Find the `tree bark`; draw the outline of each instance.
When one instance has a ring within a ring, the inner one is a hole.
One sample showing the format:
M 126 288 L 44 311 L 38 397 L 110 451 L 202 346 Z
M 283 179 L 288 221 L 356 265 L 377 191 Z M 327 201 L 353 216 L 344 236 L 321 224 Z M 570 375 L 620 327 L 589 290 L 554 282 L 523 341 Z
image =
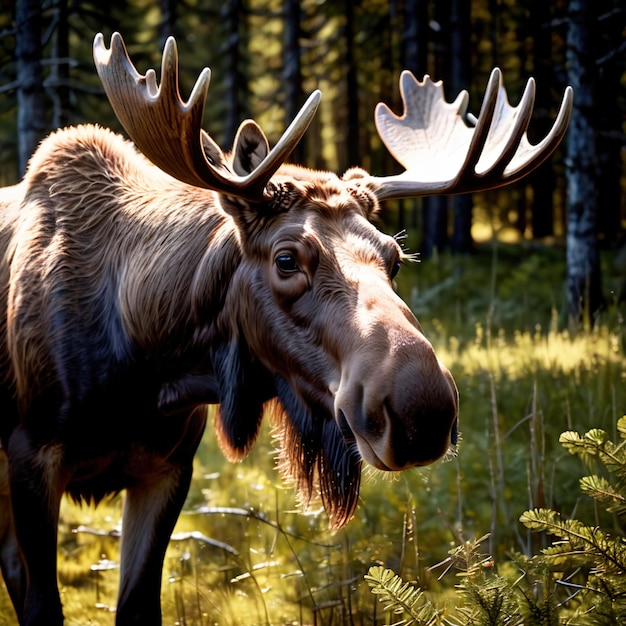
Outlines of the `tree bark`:
M 423 223 L 424 231 L 421 252 L 426 259 L 436 253 L 440 253 L 449 246 L 448 227 L 448 212 L 449 198 L 445 196 L 426 196 L 423 203 Z M 434 66 L 430 72 L 434 80 L 445 79 L 446 92 L 450 91 L 447 76 L 451 68 L 450 55 L 451 6 L 454 0 L 450 0 L 446 3 L 442 2 L 435 4 L 435 20 L 438 28 L 432 33 L 434 48 Z M 445 95 L 450 98 L 449 93 Z
M 553 118 L 550 86 L 555 83 L 551 59 L 551 40 L 552 36 L 550 3 L 543 0 L 533 0 L 531 4 L 530 17 L 530 25 L 533 42 L 533 71 L 538 87 L 536 94 L 535 107 L 537 114 L 537 119 L 533 122 L 538 138 L 543 138 L 550 130 Z M 542 238 L 554 235 L 553 225 L 554 221 L 553 198 L 556 185 L 553 164 L 548 161 L 532 173 L 529 179 L 529 183 L 533 188 L 532 215 L 532 228 L 533 238 Z
M 569 22 L 567 36 L 567 53 L 568 77 L 575 94 L 573 112 L 569 130 L 566 164 L 567 190 L 567 258 L 568 298 L 570 326 L 575 330 L 583 322 L 589 325 L 602 305 L 601 276 L 597 227 L 596 158 L 596 146 L 593 122 L 594 106 L 594 71 L 590 45 L 591 29 L 595 23 L 592 8 L 592 0 L 569 0 Z
M 56 26 L 54 36 L 54 51 L 50 74 L 52 106 L 52 128 L 64 127 L 70 123 L 69 106 L 70 99 L 69 78 L 69 58 L 70 54 L 69 45 L 69 11 L 67 3 L 61 1 L 55 9 L 56 17 Z
M 428 54 L 428 0 L 407 0 L 404 4 L 404 26 L 402 40 L 402 68 L 412 71 L 419 80 L 428 72 L 427 64 Z
M 451 0 L 450 9 L 450 61 L 449 80 L 450 92 L 449 97 L 454 97 L 462 90 L 469 90 L 471 81 L 470 44 L 471 22 L 471 3 L 464 0 Z M 473 199 L 471 194 L 464 194 L 452 198 L 452 204 L 454 219 L 451 246 L 453 254 L 469 254 L 473 248 L 473 244 L 471 232 Z
M 356 166 L 361 163 L 360 132 L 360 128 L 358 116 L 359 107 L 357 70 L 354 51 L 354 4 L 352 0 L 346 0 L 344 5 L 346 22 L 345 27 L 346 65 L 347 69 L 346 76 L 346 84 L 348 120 L 347 137 L 347 153 L 348 167 Z
M 241 120 L 245 115 L 240 98 L 246 96 L 248 90 L 243 78 L 240 74 L 241 57 L 240 50 L 241 41 L 240 32 L 243 9 L 241 0 L 230 0 L 223 8 L 222 16 L 228 23 L 228 35 L 226 53 L 230 61 L 225 79 L 226 86 L 227 116 L 225 124 L 225 136 L 227 142 L 233 142 Z
M 161 14 L 161 19 L 159 25 L 159 29 L 160 49 L 162 50 L 168 37 L 176 35 L 174 30 L 178 15 L 177 7 L 178 3 L 177 0 L 160 0 Z
M 30 157 L 45 134 L 45 112 L 42 65 L 41 26 L 41 3 L 37 0 L 18 0 L 16 4 L 16 34 L 17 90 L 18 165 L 20 177 L 25 171 Z
M 299 0 L 288 0 L 285 4 L 285 32 L 284 55 L 284 82 L 286 90 L 286 124 L 290 123 L 296 116 L 302 104 L 302 74 L 300 41 L 301 27 L 301 8 Z M 304 163 L 304 142 L 300 141 L 294 150 L 291 159 L 298 163 Z
M 621 155 L 625 142 L 623 133 L 616 132 L 621 126 L 624 114 L 621 104 L 622 98 L 611 96 L 622 79 L 626 46 L 622 33 L 623 25 L 624 5 L 617 0 L 597 0 L 598 28 L 593 45 L 596 52 L 595 64 L 598 74 L 596 93 L 609 95 L 596 101 L 595 124 L 597 131 L 597 141 L 596 150 L 598 162 L 598 207 L 602 207 L 598 214 L 598 231 L 606 245 L 610 246 L 618 241 L 621 230 L 621 181 L 622 159 Z

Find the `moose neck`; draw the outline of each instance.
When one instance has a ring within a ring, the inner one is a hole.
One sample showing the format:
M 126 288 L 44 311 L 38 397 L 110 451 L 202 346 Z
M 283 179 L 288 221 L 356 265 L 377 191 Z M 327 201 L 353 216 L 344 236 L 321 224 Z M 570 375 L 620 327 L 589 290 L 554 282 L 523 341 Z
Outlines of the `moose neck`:
M 221 211 L 216 193 L 178 184 L 174 189 L 138 207 L 138 213 L 154 225 L 152 232 L 136 247 L 137 259 L 126 255 L 126 265 L 122 272 L 121 309 L 126 312 L 125 325 L 135 342 L 147 342 L 142 347 L 147 354 L 158 353 L 160 357 L 174 358 L 201 351 L 211 342 L 217 317 L 223 306 L 231 279 L 241 259 L 241 250 L 237 233 L 231 218 Z M 167 211 L 162 210 L 167 202 Z M 144 227 L 142 233 L 149 230 Z
M 38 203 L 20 214 L 21 228 L 47 248 L 50 269 L 63 281 L 64 291 L 57 305 L 68 311 L 79 305 L 76 315 L 93 310 L 107 320 L 111 341 L 121 342 L 117 353 L 129 352 L 176 366 L 178 359 L 185 359 L 198 336 L 206 335 L 223 303 L 230 279 L 241 258 L 240 246 L 233 220 L 221 209 L 217 193 L 183 184 L 163 173 L 133 151 L 128 142 L 110 132 L 91 126 L 81 126 L 52 135 L 33 158 L 23 184 L 25 192 L 39 199 Z M 73 177 L 65 176 L 71 169 Z

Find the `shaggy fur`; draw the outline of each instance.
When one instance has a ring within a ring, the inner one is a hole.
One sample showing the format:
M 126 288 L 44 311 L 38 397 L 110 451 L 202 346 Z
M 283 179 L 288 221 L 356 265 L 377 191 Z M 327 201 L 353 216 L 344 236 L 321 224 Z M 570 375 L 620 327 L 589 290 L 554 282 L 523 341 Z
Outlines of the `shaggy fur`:
M 271 198 L 256 205 L 184 184 L 159 171 L 122 138 L 94 125 L 55 132 L 39 146 L 20 185 L 0 191 L 0 360 L 0 437 L 8 455 L 16 531 L 29 581 L 25 595 L 20 581 L 13 590 L 18 614 L 25 624 L 61 624 L 63 615 L 56 585 L 56 532 L 61 494 L 97 502 L 115 491 L 126 490 L 117 623 L 160 624 L 160 577 L 165 548 L 187 493 L 195 451 L 204 430 L 207 403 L 219 404 L 214 431 L 228 460 L 242 460 L 254 444 L 264 412 L 273 412 L 281 473 L 293 482 L 304 505 L 320 496 L 334 529 L 346 525 L 357 507 L 362 459 L 382 469 L 398 470 L 431 462 L 445 454 L 456 426 L 457 394 L 451 376 L 439 363 L 408 307 L 395 294 L 391 280 L 404 255 L 397 243 L 370 224 L 379 206 L 356 169 L 339 176 L 284 165 L 267 185 Z M 244 175 L 265 149 L 257 131 L 241 133 L 228 165 Z

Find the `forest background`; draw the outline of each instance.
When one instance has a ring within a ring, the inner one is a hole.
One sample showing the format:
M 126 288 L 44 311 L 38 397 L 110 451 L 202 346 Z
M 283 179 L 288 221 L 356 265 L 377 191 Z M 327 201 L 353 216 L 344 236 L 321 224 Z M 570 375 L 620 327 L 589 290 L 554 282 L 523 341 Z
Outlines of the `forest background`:
M 542 139 L 554 118 L 566 85 L 575 87 L 574 111 L 567 138 L 551 159 L 531 176 L 505 189 L 477 194 L 392 202 L 383 207 L 380 226 L 391 234 L 406 230 L 406 247 L 421 254 L 422 263 L 401 273 L 398 286 L 461 387 L 463 444 L 459 460 L 382 485 L 379 477 L 365 488 L 359 515 L 345 533 L 325 535 L 323 516 L 293 515 L 294 505 L 272 478 L 270 433 L 244 467 L 224 468 L 208 432 L 199 455 L 199 477 L 190 498 L 185 529 L 172 558 L 172 613 L 185 623 L 239 623 L 232 598 L 246 596 L 259 612 L 258 623 L 311 622 L 379 623 L 375 600 L 364 600 L 362 575 L 373 562 L 383 564 L 445 597 L 454 582 L 438 581 L 428 568 L 446 557 L 449 547 L 488 533 L 487 553 L 504 567 L 513 551 L 529 557 L 546 542 L 524 529 L 517 519 L 524 509 L 546 505 L 570 513 L 585 511 L 623 537 L 624 526 L 581 500 L 576 485 L 583 469 L 558 448 L 559 432 L 600 427 L 615 435 L 617 418 L 626 412 L 624 348 L 626 193 L 625 156 L 626 10 L 620 0 L 472 0 L 339 1 L 211 0 L 162 1 L 0 0 L 0 186 L 18 182 L 37 143 L 49 132 L 64 125 L 91 122 L 121 131 L 94 71 L 91 50 L 94 33 L 120 31 L 140 72 L 159 67 L 164 38 L 174 34 L 179 47 L 181 92 L 185 98 L 204 65 L 213 69 L 204 126 L 223 148 L 228 148 L 240 121 L 252 116 L 275 142 L 313 88 L 323 92 L 321 109 L 292 160 L 312 167 L 340 172 L 357 164 L 378 175 L 399 171 L 376 135 L 372 111 L 380 100 L 401 111 L 397 81 L 401 69 L 443 80 L 448 101 L 468 88 L 471 112 L 477 115 L 491 67 L 500 66 L 512 105 L 516 104 L 530 75 L 538 81 L 535 113 L 528 133 L 532 142 Z M 60 576 L 68 588 L 89 589 L 76 604 L 96 606 L 92 624 L 115 599 L 107 568 L 115 565 L 115 538 L 96 538 L 117 523 L 115 503 L 106 513 L 67 509 Z M 189 547 L 198 529 L 237 547 L 213 570 Z M 284 580 L 298 579 L 297 592 L 286 590 Z M 189 597 L 187 566 L 196 577 Z M 222 601 L 205 600 L 219 586 Z M 200 510 L 212 519 L 199 522 Z

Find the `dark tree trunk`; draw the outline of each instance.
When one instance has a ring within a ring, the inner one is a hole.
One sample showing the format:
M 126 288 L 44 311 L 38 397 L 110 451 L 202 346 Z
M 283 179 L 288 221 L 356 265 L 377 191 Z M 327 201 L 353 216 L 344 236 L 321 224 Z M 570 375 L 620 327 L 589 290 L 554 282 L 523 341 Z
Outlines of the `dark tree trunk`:
M 470 39 L 471 29 L 471 3 L 465 0 L 451 0 L 450 11 L 450 62 L 449 81 L 450 93 L 448 97 L 455 97 L 462 89 L 469 90 L 471 81 Z M 471 232 L 473 199 L 471 193 L 453 197 L 452 203 L 454 218 L 454 224 L 451 245 L 452 252 L 456 254 L 469 254 L 473 248 Z
M 348 166 L 356 166 L 360 164 L 362 160 L 361 156 L 360 141 L 360 128 L 358 116 L 359 109 L 358 86 L 357 70 L 354 52 L 354 4 L 352 0 L 346 0 L 344 5 L 346 22 L 345 23 L 346 64 L 347 70 L 346 76 L 347 98 L 347 109 L 348 113 L 347 124 L 347 154 Z
M 436 252 L 441 252 L 449 246 L 448 227 L 448 197 L 434 196 L 429 196 L 424 199 L 423 206 L 423 218 L 424 234 L 421 251 L 422 255 L 427 258 L 431 256 Z M 450 70 L 450 33 L 451 7 L 454 0 L 445 3 L 441 2 L 435 3 L 435 20 L 439 26 L 433 34 L 434 50 L 434 65 L 430 73 L 435 80 L 445 79 L 446 92 L 450 91 L 447 76 Z M 445 94 L 449 98 L 449 93 Z
M 427 64 L 428 54 L 428 0 L 407 0 L 404 4 L 404 29 L 402 39 L 402 68 L 412 71 L 419 80 L 428 72 Z
M 299 0 L 287 0 L 285 8 L 286 12 L 285 19 L 284 69 L 284 82 L 286 90 L 286 106 L 285 111 L 287 124 L 295 118 L 302 104 L 302 77 L 300 40 L 301 22 L 301 9 Z M 291 159 L 298 163 L 304 163 L 304 142 L 299 142 L 294 151 Z
M 51 92 L 53 109 L 52 114 L 52 125 L 54 129 L 66 126 L 70 121 L 69 110 L 69 58 L 70 54 L 69 43 L 68 3 L 60 2 L 55 10 L 56 16 L 56 25 L 54 37 L 54 51 L 51 68 Z
M 233 142 L 241 119 L 245 117 L 246 113 L 241 105 L 242 99 L 247 96 L 247 87 L 240 73 L 241 58 L 240 49 L 241 41 L 240 32 L 243 9 L 241 0 L 231 0 L 223 7 L 222 16 L 227 22 L 227 42 L 226 53 L 230 61 L 227 67 L 227 73 L 225 77 L 226 89 L 226 109 L 225 136 L 229 142 Z
M 427 259 L 447 248 L 448 244 L 447 223 L 448 225 L 448 197 L 439 195 L 425 198 L 423 214 L 423 240 L 421 250 L 421 255 Z
M 400 64 L 402 69 L 409 69 L 420 80 L 429 71 L 428 67 L 429 31 L 428 0 L 406 0 L 398 4 L 402 10 L 401 51 Z M 409 206 L 414 212 L 414 222 L 418 222 L 418 212 L 421 211 L 424 218 L 436 211 L 435 207 L 428 208 L 429 198 L 412 200 L 399 200 L 399 230 L 403 229 L 407 221 L 406 211 Z M 422 223 L 422 243 L 421 248 L 423 252 L 428 238 L 426 234 L 427 224 Z
M 614 244 L 621 230 L 621 188 L 620 181 L 622 161 L 621 152 L 624 147 L 624 134 L 615 131 L 621 127 L 623 119 L 623 110 L 621 106 L 621 98 L 612 96 L 622 79 L 626 46 L 622 36 L 624 7 L 618 0 L 598 0 L 599 22 L 593 49 L 601 52 L 595 60 L 598 71 L 598 81 L 596 93 L 607 95 L 596 100 L 598 107 L 596 111 L 598 174 L 598 207 L 602 207 L 598 214 L 598 230 L 607 244 Z
M 160 47 L 162 50 L 168 37 L 175 35 L 175 26 L 177 18 L 177 8 L 178 0 L 160 0 L 161 12 L 161 20 L 159 24 L 159 31 Z
M 18 0 L 16 4 L 16 32 L 17 92 L 18 165 L 20 175 L 24 174 L 29 158 L 46 132 L 42 63 L 41 28 L 41 3 L 37 0 Z
M 544 138 L 551 128 L 553 118 L 550 86 L 556 82 L 553 74 L 551 56 L 552 36 L 550 3 L 543 0 L 532 0 L 529 23 L 532 30 L 533 50 L 533 73 L 538 86 L 535 103 L 536 118 L 532 125 L 539 139 Z M 553 198 L 555 187 L 553 162 L 549 161 L 541 166 L 531 175 L 529 182 L 533 190 L 532 219 L 532 230 L 534 238 L 542 238 L 554 235 L 553 225 L 554 221 Z
M 567 188 L 567 261 L 569 316 L 571 327 L 578 327 L 582 321 L 591 322 L 602 304 L 601 279 L 597 225 L 596 162 L 595 136 L 593 123 L 594 109 L 594 69 L 590 43 L 591 29 L 594 25 L 593 0 L 570 0 L 567 45 L 568 79 L 575 92 L 573 112 L 569 130 L 566 165 Z

